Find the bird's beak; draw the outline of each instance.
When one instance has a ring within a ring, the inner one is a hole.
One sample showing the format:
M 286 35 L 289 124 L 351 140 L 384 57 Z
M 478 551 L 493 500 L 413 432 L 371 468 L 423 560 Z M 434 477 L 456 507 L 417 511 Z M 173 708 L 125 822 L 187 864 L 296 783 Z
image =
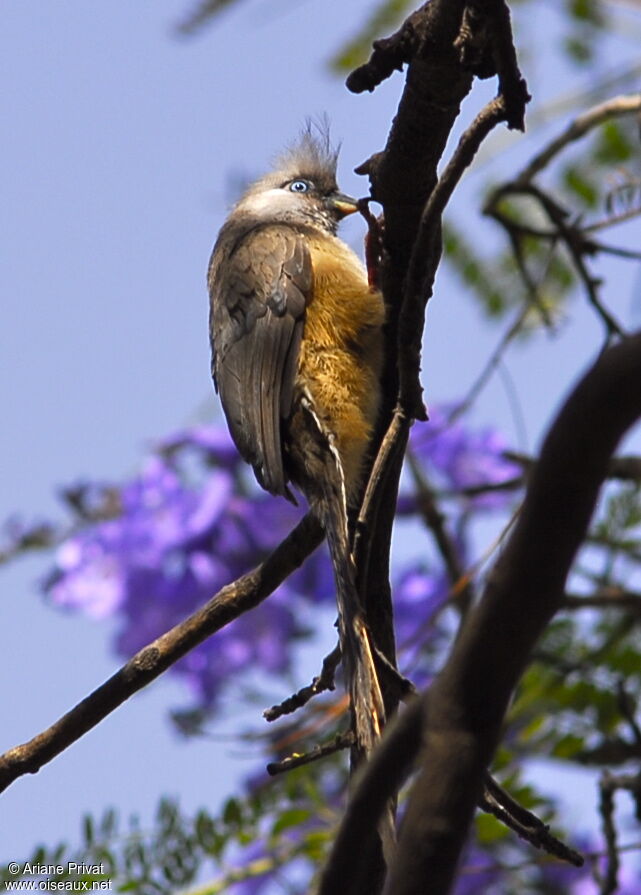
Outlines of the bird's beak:
M 340 219 L 358 211 L 358 201 L 351 197 L 341 193 L 335 192 L 328 197 L 328 205 L 337 218 Z

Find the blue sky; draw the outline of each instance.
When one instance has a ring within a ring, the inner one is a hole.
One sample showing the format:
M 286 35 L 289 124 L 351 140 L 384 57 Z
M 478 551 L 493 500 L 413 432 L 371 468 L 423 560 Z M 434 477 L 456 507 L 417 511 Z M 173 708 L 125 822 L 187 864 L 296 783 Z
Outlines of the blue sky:
M 84 476 L 117 480 L 135 468 L 146 445 L 192 419 L 211 417 L 217 406 L 210 383 L 205 275 L 210 249 L 233 196 L 233 182 L 261 171 L 271 156 L 297 133 L 306 116 L 328 113 L 341 143 L 340 181 L 344 190 L 362 196 L 367 186 L 351 169 L 383 145 L 403 81 L 398 75 L 373 95 L 354 97 L 325 70 L 325 59 L 361 22 L 368 0 L 265 4 L 248 0 L 197 37 L 179 40 L 170 29 L 186 11 L 186 0 L 145 3 L 23 0 L 2 6 L 0 114 L 4 123 L 0 263 L 0 403 L 4 420 L 0 432 L 0 519 L 17 510 L 29 517 L 57 514 L 56 487 Z M 0 799 L 0 840 L 7 860 L 27 855 L 36 841 L 75 840 L 82 811 L 99 812 L 111 804 L 148 818 L 161 790 L 179 796 L 185 808 L 214 804 L 231 789 L 231 780 L 254 767 L 250 758 L 234 757 L 234 747 L 209 741 L 179 742 L 166 719 L 167 707 L 180 704 L 182 690 L 165 679 L 134 699 L 34 777 L 17 781 Z M 2 570 L 2 636 L 0 700 L 4 717 L 2 750 L 31 737 L 101 682 L 117 667 L 108 649 L 108 626 L 46 609 L 35 585 L 47 562 L 34 557 Z M 429 401 L 455 397 L 475 376 L 500 333 L 485 323 L 447 275 L 440 275 L 438 293 L 430 306 L 424 370 Z M 510 360 L 509 369 L 527 418 L 528 446 L 532 447 L 571 380 L 598 348 L 599 327 L 575 308 L 554 341 L 542 336 Z M 476 419 L 498 423 L 513 441 L 518 430 L 504 388 L 497 379 L 483 395 Z M 634 270 L 624 270 L 613 303 L 623 320 L 629 318 L 634 296 Z M 530 56 L 525 73 L 548 93 L 550 74 Z M 356 246 L 362 238 L 362 222 L 350 221 L 344 235 Z M 238 720 L 231 704 L 221 732 L 231 731 Z M 506 152 L 504 166 L 518 166 L 519 148 Z M 495 89 L 486 83 L 465 110 Z M 316 651 L 304 660 L 315 671 Z M 467 195 L 481 182 L 470 178 Z

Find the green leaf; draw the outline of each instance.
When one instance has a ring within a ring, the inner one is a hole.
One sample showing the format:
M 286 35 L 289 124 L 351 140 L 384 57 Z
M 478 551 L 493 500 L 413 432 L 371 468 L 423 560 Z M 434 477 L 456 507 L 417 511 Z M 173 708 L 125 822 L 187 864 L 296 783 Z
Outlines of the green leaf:
M 503 283 L 497 282 L 496 273 L 474 250 L 461 231 L 456 229 L 450 224 L 443 229 L 443 245 L 444 255 L 464 284 L 472 289 L 480 299 L 488 316 L 500 316 L 508 305 L 507 297 L 510 293 L 502 288 Z
M 215 822 L 206 811 L 200 810 L 197 815 L 194 824 L 194 829 L 197 842 L 204 852 L 210 855 L 218 857 L 222 851 L 225 841 L 225 837 L 219 832 Z
M 507 827 L 491 814 L 482 812 L 477 814 L 475 821 L 476 833 L 478 841 L 481 846 L 491 845 L 506 839 L 511 834 Z
M 593 50 L 592 43 L 583 38 L 576 36 L 568 36 L 563 40 L 564 49 L 573 61 L 579 64 L 586 64 L 592 61 L 593 55 Z
M 567 167 L 563 173 L 563 180 L 564 186 L 590 208 L 597 208 L 599 196 L 598 190 L 586 173 L 585 168 L 577 165 L 572 165 Z
M 222 817 L 224 822 L 226 825 L 235 827 L 241 825 L 243 821 L 243 814 L 239 800 L 230 797 L 224 805 Z
M 195 32 L 201 29 L 212 20 L 221 12 L 234 3 L 240 4 L 240 0 L 201 0 L 201 2 L 192 13 L 177 25 L 177 31 L 182 34 L 187 35 Z
M 83 826 L 83 834 L 85 843 L 85 847 L 90 848 L 95 842 L 95 832 L 93 820 L 90 815 L 85 815 L 82 822 Z
M 308 820 L 311 816 L 311 811 L 304 809 L 299 809 L 293 808 L 282 813 L 273 824 L 271 832 L 274 837 L 285 830 L 298 826 Z
M 306 835 L 302 844 L 302 852 L 313 862 L 318 863 L 324 859 L 326 855 L 328 846 L 331 839 L 329 831 L 315 831 Z
M 568 759 L 574 756 L 585 747 L 585 738 L 571 734 L 567 734 L 558 739 L 553 748 L 552 754 L 557 758 Z
M 600 5 L 598 0 L 570 0 L 569 7 L 570 14 L 577 20 L 597 26 L 602 26 L 604 23 Z
M 599 132 L 597 145 L 594 155 L 595 160 L 600 164 L 606 166 L 616 165 L 630 160 L 635 154 L 635 149 L 622 123 L 618 121 L 609 121 L 604 124 Z

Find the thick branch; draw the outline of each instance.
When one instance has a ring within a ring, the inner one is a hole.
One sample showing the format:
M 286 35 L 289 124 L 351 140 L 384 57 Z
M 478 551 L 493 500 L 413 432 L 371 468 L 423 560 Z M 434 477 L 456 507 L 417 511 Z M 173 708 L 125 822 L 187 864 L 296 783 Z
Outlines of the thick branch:
M 321 542 L 323 533 L 319 523 L 308 513 L 266 560 L 254 570 L 223 588 L 201 609 L 141 650 L 115 674 L 46 730 L 29 741 L 10 750 L 0 757 L 0 792 L 25 773 L 34 773 L 95 726 L 127 699 L 148 684 L 198 644 L 242 614 L 262 602 Z
M 487 767 L 496 748 L 507 703 L 535 642 L 562 603 L 566 576 L 589 523 L 600 487 L 608 472 L 608 462 L 620 438 L 641 413 L 641 394 L 635 384 L 641 381 L 641 334 L 637 334 L 605 352 L 572 393 L 547 436 L 519 517 L 507 547 L 494 568 L 479 606 L 470 614 L 448 662 L 430 691 L 428 721 L 424 735 L 424 763 L 411 797 L 388 890 L 396 895 L 417 895 L 427 889 L 434 895 L 448 892 Z
M 409 63 L 420 43 L 420 33 L 424 18 L 422 14 L 424 10 L 418 10 L 406 19 L 399 30 L 389 37 L 374 41 L 372 54 L 368 62 L 353 71 L 348 77 L 346 83 L 347 88 L 354 93 L 360 93 L 366 91 L 372 92 L 378 85 L 392 75 L 395 70 L 401 71 L 404 64 Z
M 397 329 L 405 275 L 422 210 L 437 180 L 437 168 L 462 99 L 470 88 L 473 77 L 461 67 L 453 46 L 457 34 L 464 5 L 463 0 L 434 0 L 419 9 L 387 44 L 378 44 L 375 65 L 366 76 L 378 77 L 374 69 L 385 76 L 401 58 L 394 53 L 410 58 L 405 89 L 384 151 L 371 158 L 360 170 L 370 175 L 372 197 L 383 205 L 385 220 L 384 241 L 380 284 L 388 310 L 386 333 L 385 367 L 382 378 L 384 396 L 373 451 L 377 455 L 360 519 L 355 548 L 362 597 L 374 643 L 390 662 L 396 663 L 392 620 L 393 616 L 389 583 L 389 549 L 400 475 L 410 422 L 400 413 L 393 418 L 398 396 Z M 395 711 L 398 695 L 382 686 L 388 717 Z
M 427 698 L 411 700 L 401 715 L 387 728 L 378 748 L 362 771 L 357 786 L 344 817 L 323 875 L 319 895 L 333 895 L 337 890 L 343 895 L 363 895 L 367 890 L 363 885 L 375 848 L 373 819 L 380 815 L 389 799 L 393 798 L 409 776 L 421 746 L 422 732 L 429 709 Z M 582 866 L 583 857 L 553 836 L 541 820 L 520 805 L 486 772 L 484 776 L 478 804 L 481 809 L 492 814 L 532 845 L 577 866 Z M 358 850 L 354 850 L 354 842 L 358 842 Z
M 324 871 L 318 895 L 363 895 L 370 892 L 362 883 L 366 880 L 371 861 L 375 859 L 377 840 L 373 834 L 376 819 L 382 814 L 389 800 L 393 798 L 408 776 L 420 745 L 424 706 L 422 700 L 417 698 L 411 701 L 401 714 L 386 728 L 380 743 L 362 770 Z
M 431 0 L 410 17 L 402 28 L 387 42 L 378 42 L 370 64 L 349 79 L 351 89 L 370 89 L 405 62 L 409 63 L 405 89 L 384 151 L 371 157 L 358 171 L 370 175 L 372 197 L 383 205 L 385 223 L 380 281 L 388 313 L 386 332 L 386 362 L 382 378 L 384 392 L 379 424 L 373 446 L 374 465 L 357 528 L 355 546 L 360 591 L 376 649 L 394 666 L 395 656 L 389 576 L 389 550 L 402 461 L 413 417 L 425 417 L 418 380 L 424 309 L 441 252 L 440 217 L 452 191 L 475 152 L 474 137 L 484 138 L 479 118 L 465 134 L 438 187 L 437 169 L 462 101 L 471 88 L 472 78 L 454 44 L 461 30 L 465 0 Z M 511 90 L 519 76 L 509 30 L 509 17 L 503 0 L 496 0 L 488 11 L 488 19 L 501 19 L 501 36 L 494 41 L 502 89 Z M 360 882 L 369 895 L 380 891 L 382 876 L 380 856 L 374 844 Z M 396 709 L 399 691 L 383 682 L 383 694 L 388 718 Z M 412 288 L 406 288 L 408 268 L 414 258 Z M 524 100 L 521 92 L 520 100 L 509 104 L 512 111 Z M 408 325 L 412 327 L 409 340 L 404 340 Z M 515 77 L 506 75 L 511 64 Z M 504 44 L 508 37 L 512 51 Z

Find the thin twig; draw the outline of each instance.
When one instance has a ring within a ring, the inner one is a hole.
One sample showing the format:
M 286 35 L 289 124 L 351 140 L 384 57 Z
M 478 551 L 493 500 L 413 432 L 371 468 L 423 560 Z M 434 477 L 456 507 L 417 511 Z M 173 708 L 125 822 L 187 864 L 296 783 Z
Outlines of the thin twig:
M 382 651 L 375 647 L 374 650 L 374 655 L 380 678 L 386 682 L 386 684 L 395 690 L 399 701 L 407 702 L 409 698 L 416 696 L 418 691 L 412 681 L 403 675 L 396 666 L 392 664 Z
M 339 643 L 324 659 L 320 675 L 314 677 L 312 683 L 302 688 L 279 704 L 273 706 L 263 712 L 263 716 L 268 722 L 272 722 L 283 716 L 294 712 L 306 704 L 315 696 L 325 691 L 334 689 L 334 682 L 335 672 L 341 659 L 341 649 Z
M 597 766 L 601 768 L 605 765 L 622 765 L 633 760 L 638 761 L 641 757 L 641 746 L 634 743 L 630 743 L 620 738 L 607 738 L 589 749 L 578 751 L 573 757 L 578 763 L 588 766 Z
M 584 137 L 589 131 L 613 118 L 637 113 L 641 111 L 641 94 L 627 95 L 616 97 L 591 108 L 573 120 L 562 133 L 549 143 L 538 153 L 534 156 L 513 182 L 516 187 L 522 187 L 532 182 L 533 178 L 545 168 L 551 160 L 571 143 Z
M 309 512 L 261 565 L 222 589 L 202 608 L 138 652 L 109 679 L 47 729 L 29 741 L 5 752 L 0 758 L 0 792 L 25 773 L 34 773 L 99 723 L 127 699 L 152 681 L 198 644 L 242 614 L 262 602 L 322 542 L 323 532 L 316 518 Z
M 599 609 L 614 609 L 637 614 L 641 614 L 641 593 L 623 591 L 617 588 L 609 588 L 582 596 L 569 594 L 564 596 L 562 603 L 563 608 L 570 610 Z
M 316 746 L 308 752 L 303 754 L 295 754 L 280 761 L 267 764 L 266 770 L 272 776 L 287 772 L 304 765 L 315 762 L 354 745 L 355 741 L 355 735 L 351 730 L 344 733 L 339 733 L 330 741 Z
M 584 259 L 586 255 L 593 255 L 598 249 L 597 244 L 587 238 L 575 223 L 568 223 L 568 213 L 564 208 L 539 186 L 529 182 L 522 182 L 518 179 L 499 187 L 485 205 L 484 212 L 499 222 L 506 230 L 510 239 L 512 222 L 497 210 L 498 203 L 502 196 L 517 194 L 530 196 L 535 199 L 556 229 L 557 235 L 570 255 L 579 278 L 583 284 L 589 301 L 605 325 L 608 338 L 614 335 L 623 335 L 624 330 L 601 302 L 598 292 L 601 282 L 590 274 Z
M 393 464 L 405 450 L 409 429 L 409 423 L 405 414 L 401 408 L 397 407 L 394 412 L 389 426 L 379 447 L 368 481 L 357 520 L 354 539 L 354 548 L 355 562 L 358 569 L 368 568 L 372 541 L 371 535 L 375 527 L 381 499 L 384 492 L 388 473 Z
M 592 242 L 595 251 L 605 254 L 630 260 L 641 260 L 641 251 L 631 250 L 614 246 L 609 246 L 599 242 Z M 582 232 L 586 233 L 586 228 L 582 228 Z
M 626 688 L 624 679 L 620 679 L 617 683 L 617 699 L 620 712 L 627 723 L 632 733 L 633 739 L 637 746 L 641 746 L 641 729 L 635 715 L 636 704 L 633 698 Z
M 537 309 L 544 324 L 552 332 L 554 327 L 553 320 L 540 295 L 540 287 L 543 282 L 551 264 L 559 234 L 554 233 L 554 239 L 549 247 L 543 275 L 538 277 L 538 282 L 535 280 L 528 267 L 521 237 L 508 219 L 504 217 L 503 223 L 508 235 L 519 272 L 526 288 L 527 297 L 531 306 Z M 498 220 L 498 210 L 494 215 Z
M 541 821 L 538 817 L 515 801 L 494 779 L 490 774 L 486 773 L 484 781 L 484 787 L 480 802 L 480 807 L 487 812 L 492 814 L 504 824 L 515 832 L 523 839 L 535 847 L 542 850 L 578 867 L 583 866 L 584 862 L 583 856 L 562 842 L 551 834 L 548 826 Z
M 604 771 L 599 783 L 600 796 L 599 807 L 606 846 L 606 870 L 600 885 L 600 895 L 611 895 L 618 889 L 618 873 L 620 864 L 617 846 L 616 827 L 614 821 L 614 794 L 617 788 L 616 779 L 609 771 Z
M 537 198 L 551 221 L 557 228 L 559 234 L 571 255 L 578 274 L 585 287 L 588 299 L 604 323 L 608 336 L 616 335 L 623 336 L 624 330 L 620 325 L 603 305 L 597 291 L 602 282 L 590 274 L 585 263 L 584 256 L 588 253 L 592 254 L 594 247 L 591 243 L 587 242 L 579 230 L 572 224 L 568 224 L 565 211 L 540 188 L 531 185 L 523 188 L 523 191 Z
M 599 230 L 606 229 L 631 220 L 641 215 L 641 208 L 632 208 L 618 214 L 609 216 L 605 218 L 589 224 L 584 225 L 583 232 L 587 234 L 595 232 Z
M 592 129 L 615 117 L 639 113 L 641 109 L 641 93 L 628 96 L 620 96 L 598 105 L 574 119 L 563 132 L 545 146 L 510 183 L 505 183 L 494 191 L 484 206 L 484 213 L 493 217 L 503 226 L 512 244 L 517 264 L 526 287 L 531 296 L 536 295 L 520 247 L 520 234 L 528 232 L 528 228 L 509 219 L 499 208 L 500 199 L 507 195 L 529 195 L 535 198 L 554 227 L 553 234 L 546 230 L 535 234 L 535 229 L 529 228 L 530 234 L 544 240 L 560 239 L 570 255 L 577 274 L 584 287 L 589 301 L 605 325 L 608 340 L 614 335 L 621 336 L 624 330 L 603 304 L 598 293 L 600 281 L 591 274 L 586 263 L 586 256 L 599 252 L 637 260 L 639 252 L 606 246 L 590 239 L 588 234 L 602 224 L 591 227 L 568 221 L 568 214 L 546 192 L 534 183 L 536 176 L 564 149 L 573 142 L 582 138 Z
M 445 565 L 451 585 L 456 588 L 456 595 L 453 601 L 462 619 L 474 602 L 474 591 L 470 578 L 466 575 L 465 570 L 460 560 L 453 538 L 447 530 L 445 519 L 437 504 L 435 494 L 411 451 L 408 451 L 408 457 L 409 465 L 415 485 L 419 511 L 422 516 L 426 526 L 431 532 Z
M 422 398 L 422 390 L 419 379 L 421 342 L 424 326 L 426 304 L 431 296 L 434 278 L 440 258 L 440 248 L 437 244 L 441 216 L 454 190 L 467 168 L 472 162 L 481 144 L 490 132 L 506 115 L 505 103 L 500 95 L 486 105 L 462 135 L 452 156 L 430 196 L 422 214 L 407 273 L 399 326 L 399 405 L 411 418 L 426 419 Z
M 528 305 L 523 305 L 519 310 L 513 322 L 502 336 L 479 375 L 470 388 L 461 402 L 457 404 L 448 417 L 448 424 L 464 414 L 470 407 L 483 389 L 493 372 L 500 363 L 506 350 L 513 340 L 521 331 L 524 323 L 531 309 Z

